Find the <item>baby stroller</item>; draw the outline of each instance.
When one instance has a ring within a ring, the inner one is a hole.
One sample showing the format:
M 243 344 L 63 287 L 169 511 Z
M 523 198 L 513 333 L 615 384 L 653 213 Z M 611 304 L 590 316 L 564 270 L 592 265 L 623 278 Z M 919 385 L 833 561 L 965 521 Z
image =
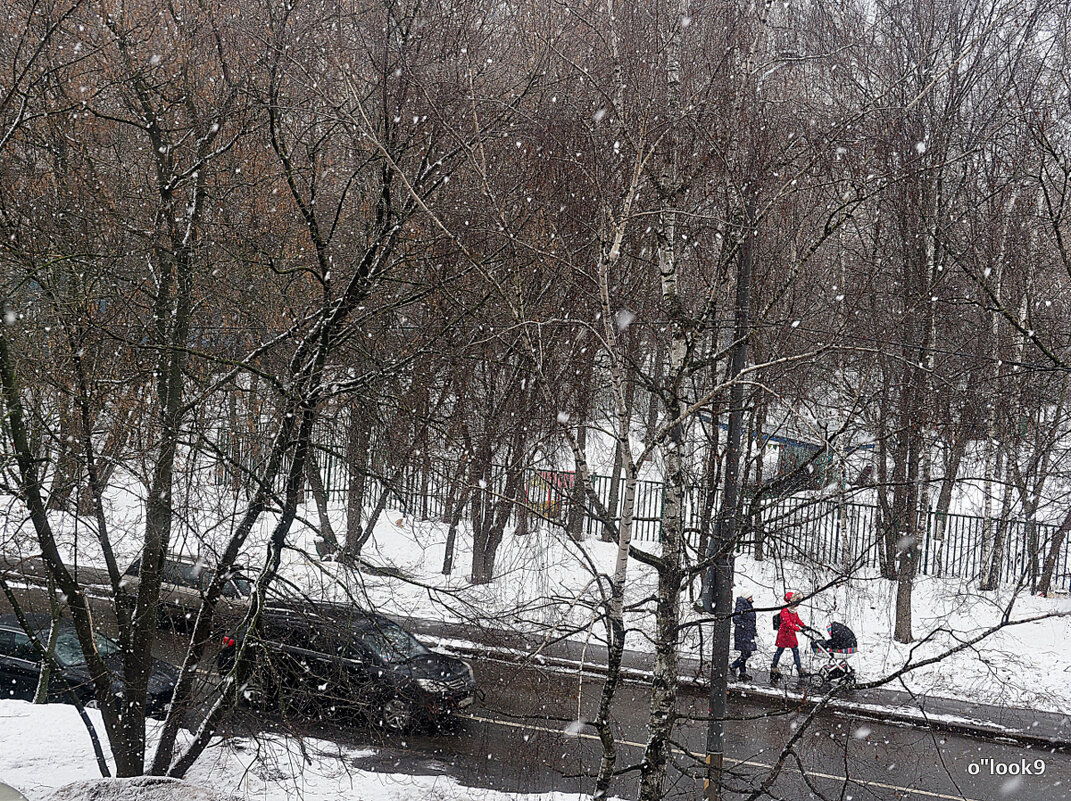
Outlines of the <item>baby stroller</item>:
M 811 673 L 810 680 L 812 688 L 817 689 L 827 686 L 834 688 L 843 687 L 850 690 L 854 687 L 856 679 L 854 670 L 848 660 L 857 650 L 857 639 L 852 630 L 842 623 L 832 622 L 826 628 L 828 639 L 812 639 L 811 650 L 814 655 L 825 660 L 823 664 Z

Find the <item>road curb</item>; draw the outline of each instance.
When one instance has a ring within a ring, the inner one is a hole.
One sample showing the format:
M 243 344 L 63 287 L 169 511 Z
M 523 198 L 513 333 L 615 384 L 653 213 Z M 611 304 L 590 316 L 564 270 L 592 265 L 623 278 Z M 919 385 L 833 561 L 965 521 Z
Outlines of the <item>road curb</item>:
M 1071 752 L 1071 740 L 1001 725 L 990 721 L 969 719 L 958 716 L 906 708 L 856 702 L 840 698 L 833 698 L 826 702 L 826 708 L 835 714 L 852 716 L 878 722 L 900 724 L 963 735 L 991 741 L 1006 742 L 1057 752 Z M 533 655 L 516 649 L 423 634 L 423 638 L 437 645 L 466 655 L 489 657 L 513 664 L 526 662 L 557 669 L 580 670 L 593 675 L 604 676 L 608 670 L 604 665 L 542 654 Z M 825 696 L 774 689 L 760 685 L 730 682 L 729 695 L 748 700 L 780 701 L 783 705 L 807 708 L 816 706 Z M 620 674 L 625 681 L 648 683 L 652 676 L 651 671 L 633 667 L 623 667 Z M 709 680 L 695 676 L 681 675 L 681 685 L 705 691 L 709 688 Z

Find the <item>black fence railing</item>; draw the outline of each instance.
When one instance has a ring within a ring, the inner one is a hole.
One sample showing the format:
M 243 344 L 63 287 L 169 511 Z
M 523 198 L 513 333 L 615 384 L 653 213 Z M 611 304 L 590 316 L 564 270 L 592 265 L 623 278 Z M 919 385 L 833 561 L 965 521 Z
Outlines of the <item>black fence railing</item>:
M 760 511 L 750 517 L 739 550 L 751 552 L 761 539 L 764 552 L 775 558 L 823 564 L 832 568 L 880 567 L 884 548 L 882 526 L 878 506 L 834 497 L 817 499 L 795 495 L 782 497 L 763 504 Z M 918 574 L 947 577 L 974 578 L 981 572 L 983 533 L 988 524 L 991 534 L 1003 530 L 1004 547 L 1000 567 L 1001 582 L 1031 586 L 1051 546 L 1056 526 L 1017 519 L 984 518 L 977 516 L 929 511 L 922 522 Z M 387 507 L 424 519 L 447 520 L 465 480 L 461 463 L 440 459 L 425 459 L 397 472 L 386 466 L 366 479 L 369 504 L 385 490 L 388 494 Z M 513 517 L 524 515 L 564 526 L 577 523 L 586 538 L 604 537 L 606 528 L 574 486 L 573 472 L 531 468 L 525 470 Z M 637 482 L 632 535 L 636 542 L 658 541 L 662 526 L 663 482 L 645 480 Z M 341 446 L 319 445 L 316 453 L 324 487 L 333 498 L 346 495 L 348 475 Z M 592 475 L 592 488 L 615 526 L 619 524 L 625 488 L 623 480 L 618 482 L 615 503 L 612 476 Z M 686 532 L 693 546 L 697 545 L 707 496 L 700 488 L 692 488 L 685 494 L 683 511 Z M 1071 544 L 1066 539 L 1057 557 L 1051 589 L 1058 592 L 1071 592 Z M 496 470 L 496 481 L 487 490 L 501 495 L 505 485 L 505 470 Z M 252 454 L 235 453 L 239 459 Z M 335 439 L 326 434 L 323 443 Z

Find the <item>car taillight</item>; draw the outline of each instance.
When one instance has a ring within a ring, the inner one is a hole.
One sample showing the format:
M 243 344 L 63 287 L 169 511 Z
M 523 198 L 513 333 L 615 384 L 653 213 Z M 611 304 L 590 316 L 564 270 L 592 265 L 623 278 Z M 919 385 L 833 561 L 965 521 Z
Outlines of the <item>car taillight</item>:
M 230 648 L 235 646 L 236 642 L 234 638 L 228 636 L 224 636 L 222 640 L 222 646 L 225 648 Z

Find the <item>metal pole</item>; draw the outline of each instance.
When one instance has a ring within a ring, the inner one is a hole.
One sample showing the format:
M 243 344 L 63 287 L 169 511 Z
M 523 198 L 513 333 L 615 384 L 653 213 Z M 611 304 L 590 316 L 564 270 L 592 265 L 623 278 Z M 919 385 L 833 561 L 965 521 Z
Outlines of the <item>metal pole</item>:
M 743 235 L 738 256 L 734 341 L 730 367 L 730 411 L 725 463 L 724 492 L 714 534 L 709 540 L 706 557 L 713 561 L 707 571 L 703 591 L 703 608 L 713 614 L 713 625 L 706 763 L 705 795 L 707 799 L 721 799 L 724 758 L 724 722 L 727 712 L 728 667 L 731 626 L 734 556 L 733 551 L 736 534 L 736 509 L 739 490 L 739 474 L 744 405 L 743 384 L 737 380 L 745 368 L 749 327 L 749 306 L 753 251 L 753 201 L 749 199 L 745 214 Z

